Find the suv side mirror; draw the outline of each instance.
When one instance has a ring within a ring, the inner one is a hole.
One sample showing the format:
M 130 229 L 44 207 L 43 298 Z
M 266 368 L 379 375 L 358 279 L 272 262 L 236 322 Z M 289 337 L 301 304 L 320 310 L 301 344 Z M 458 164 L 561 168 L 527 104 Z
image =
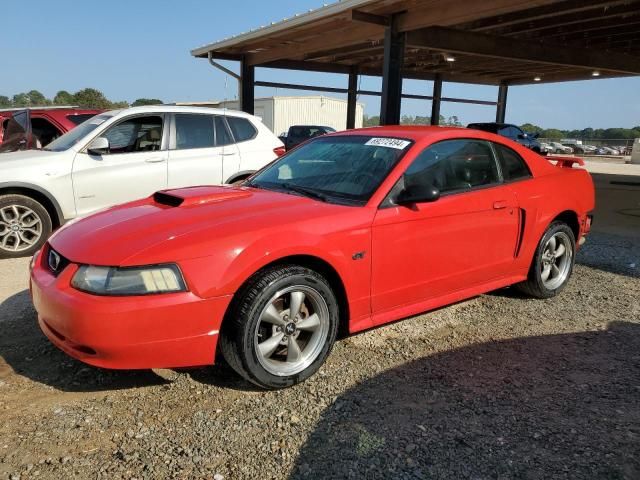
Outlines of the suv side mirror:
M 405 187 L 397 196 L 395 202 L 399 205 L 403 205 L 427 202 L 432 202 L 437 201 L 440 197 L 440 193 L 439 189 L 431 185 L 411 185 Z
M 108 153 L 110 147 L 108 138 L 102 137 L 97 137 L 88 144 L 87 149 L 87 153 L 94 155 L 100 155 Z

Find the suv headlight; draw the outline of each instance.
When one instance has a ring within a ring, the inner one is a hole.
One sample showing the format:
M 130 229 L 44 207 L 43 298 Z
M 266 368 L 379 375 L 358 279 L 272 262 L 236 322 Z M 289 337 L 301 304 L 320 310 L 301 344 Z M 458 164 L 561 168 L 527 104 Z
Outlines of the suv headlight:
M 178 265 L 168 264 L 140 267 L 106 267 L 86 265 L 81 266 L 75 274 L 71 282 L 73 287 L 82 291 L 99 295 L 127 296 L 132 295 L 142 295 L 166 293 L 186 291 L 186 286 Z

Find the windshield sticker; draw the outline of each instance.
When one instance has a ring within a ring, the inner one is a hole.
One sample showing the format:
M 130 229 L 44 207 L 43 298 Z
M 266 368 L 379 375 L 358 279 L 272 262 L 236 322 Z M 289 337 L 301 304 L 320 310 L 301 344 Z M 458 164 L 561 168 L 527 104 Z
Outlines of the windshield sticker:
M 397 139 L 393 138 L 383 138 L 375 137 L 377 138 L 372 138 L 365 143 L 365 145 L 370 146 L 377 146 L 381 147 L 392 148 L 401 150 L 407 147 L 411 143 L 406 140 Z

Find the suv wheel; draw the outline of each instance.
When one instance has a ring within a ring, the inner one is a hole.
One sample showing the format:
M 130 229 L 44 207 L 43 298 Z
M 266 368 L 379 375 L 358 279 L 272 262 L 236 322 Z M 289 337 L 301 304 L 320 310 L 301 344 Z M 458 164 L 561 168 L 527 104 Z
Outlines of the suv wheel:
M 52 221 L 46 209 L 38 202 L 30 197 L 14 194 L 0 196 L 0 258 L 14 258 L 32 255 L 43 245 L 51 233 L 52 229 Z
M 336 338 L 338 319 L 338 305 L 334 294 L 326 280 L 315 271 L 296 265 L 272 267 L 256 274 L 239 292 L 232 305 L 222 330 L 219 344 L 224 358 L 235 371 L 246 379 L 263 388 L 272 389 L 287 387 L 303 381 L 317 371 L 328 355 Z

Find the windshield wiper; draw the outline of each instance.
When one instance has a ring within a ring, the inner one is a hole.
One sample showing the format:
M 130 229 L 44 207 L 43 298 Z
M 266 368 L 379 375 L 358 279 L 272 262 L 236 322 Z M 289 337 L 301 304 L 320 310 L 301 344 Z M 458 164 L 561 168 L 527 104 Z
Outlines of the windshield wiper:
M 279 182 L 258 182 L 252 181 L 245 184 L 247 186 L 260 189 L 261 188 L 289 191 L 294 192 L 309 197 L 325 202 L 329 202 L 329 196 L 310 188 L 286 182 L 281 183 Z
M 285 189 L 292 191 L 306 196 L 311 197 L 324 202 L 328 202 L 329 198 L 328 196 L 317 191 L 313 189 L 310 189 L 306 187 L 285 182 L 280 185 Z

